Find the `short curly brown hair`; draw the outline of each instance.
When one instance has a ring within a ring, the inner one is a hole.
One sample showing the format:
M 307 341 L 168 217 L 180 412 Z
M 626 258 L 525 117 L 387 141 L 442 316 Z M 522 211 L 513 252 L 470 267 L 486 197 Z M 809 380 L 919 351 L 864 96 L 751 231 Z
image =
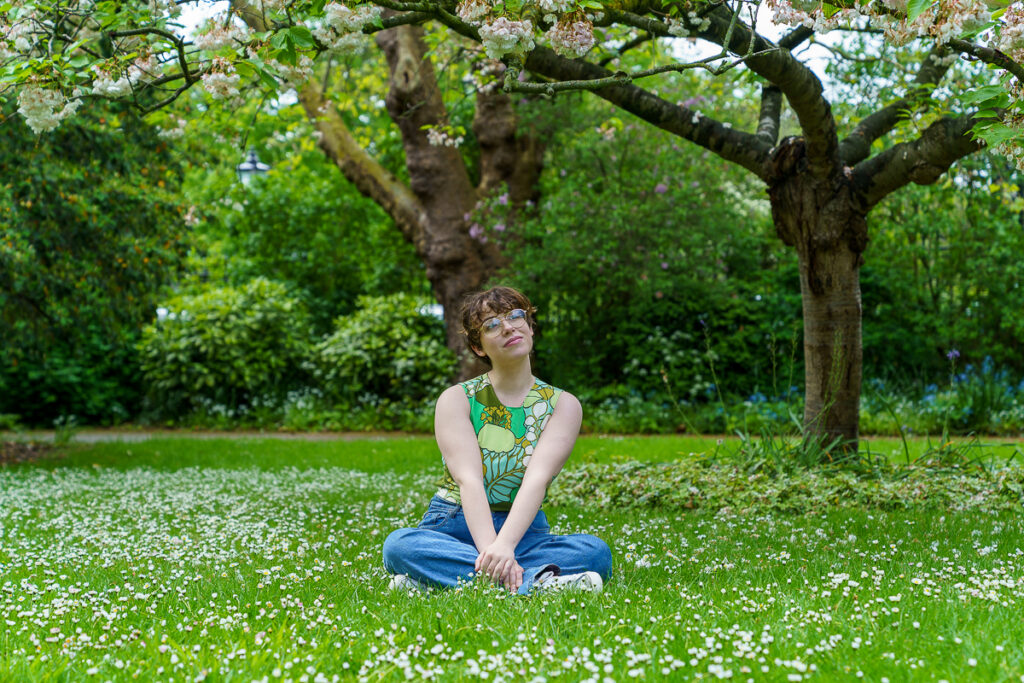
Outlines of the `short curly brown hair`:
M 534 332 L 536 328 L 535 308 L 524 294 L 511 287 L 497 286 L 484 291 L 474 293 L 467 296 L 462 303 L 461 314 L 462 332 L 466 337 L 471 353 L 475 348 L 481 348 L 480 326 L 487 318 L 519 308 L 527 312 L 527 323 Z M 490 359 L 483 355 L 482 360 L 490 364 Z

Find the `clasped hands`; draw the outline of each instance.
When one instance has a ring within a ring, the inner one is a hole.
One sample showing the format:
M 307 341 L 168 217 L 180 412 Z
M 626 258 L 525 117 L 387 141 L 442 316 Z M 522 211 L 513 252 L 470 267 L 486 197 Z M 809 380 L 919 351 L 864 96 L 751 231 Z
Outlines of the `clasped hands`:
M 496 583 L 500 583 L 511 592 L 516 593 L 522 584 L 524 570 L 515 559 L 515 548 L 500 540 L 496 540 L 480 552 L 475 563 L 475 570 L 478 574 L 482 573 Z

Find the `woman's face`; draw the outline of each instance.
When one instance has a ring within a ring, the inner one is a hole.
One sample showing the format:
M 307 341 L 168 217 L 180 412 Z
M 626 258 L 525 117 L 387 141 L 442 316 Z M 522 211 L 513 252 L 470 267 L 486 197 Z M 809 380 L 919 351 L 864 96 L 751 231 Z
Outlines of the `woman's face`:
M 529 356 L 533 347 L 533 332 L 529 324 L 527 315 L 519 309 L 497 313 L 488 309 L 484 316 L 484 323 L 480 329 L 480 347 L 474 347 L 474 351 L 482 357 L 486 355 L 493 364 Z M 489 331 L 486 322 L 491 318 L 497 318 L 500 324 Z

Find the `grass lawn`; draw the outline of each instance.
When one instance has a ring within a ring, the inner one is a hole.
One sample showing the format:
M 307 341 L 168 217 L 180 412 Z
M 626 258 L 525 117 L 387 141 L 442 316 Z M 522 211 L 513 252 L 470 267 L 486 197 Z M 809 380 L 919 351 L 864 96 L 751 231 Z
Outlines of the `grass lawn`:
M 540 594 L 522 599 L 479 584 L 459 591 L 410 596 L 388 593 L 379 548 L 390 529 L 416 524 L 426 505 L 440 464 L 431 438 L 406 438 L 326 442 L 168 439 L 71 447 L 64 459 L 0 469 L 0 680 L 356 680 L 591 680 L 732 678 L 743 680 L 1023 680 L 1024 521 L 1019 514 L 935 511 L 838 510 L 816 515 L 717 516 L 702 512 L 676 516 L 657 511 L 604 512 L 594 509 L 546 508 L 555 533 L 594 532 L 612 545 L 616 573 L 603 594 Z M 668 461 L 715 448 L 715 439 L 585 437 L 571 462 Z M 872 441 L 871 450 L 902 456 L 902 444 Z

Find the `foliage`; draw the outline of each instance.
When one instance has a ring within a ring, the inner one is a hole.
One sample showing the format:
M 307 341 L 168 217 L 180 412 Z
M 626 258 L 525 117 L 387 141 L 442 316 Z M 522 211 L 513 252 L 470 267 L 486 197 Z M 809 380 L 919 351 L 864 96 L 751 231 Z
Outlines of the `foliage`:
M 1024 501 L 1024 470 L 1019 467 L 996 468 L 990 471 L 936 470 L 926 465 L 893 468 L 876 477 L 864 477 L 847 468 L 809 468 L 792 470 L 787 473 L 751 471 L 746 466 L 715 461 L 684 460 L 674 463 L 647 463 L 628 461 L 616 464 L 586 464 L 565 471 L 558 476 L 549 493 L 550 504 L 567 507 L 595 506 L 601 509 L 653 509 L 677 512 L 699 509 L 713 512 L 758 515 L 770 513 L 809 514 L 840 508 L 853 508 L 885 510 L 919 508 L 931 510 L 1017 510 Z
M 308 352 L 310 333 L 307 313 L 301 303 L 288 295 L 285 287 L 263 278 L 258 278 L 239 288 L 228 286 L 213 288 L 199 294 L 174 297 L 164 303 L 168 315 L 144 328 L 140 347 L 142 370 L 149 392 L 149 406 L 159 415 L 174 417 L 198 409 L 232 411 L 264 396 L 277 396 L 302 383 L 302 362 Z
M 177 195 L 182 173 L 167 148 L 147 125 L 116 107 L 100 108 L 95 115 L 83 117 L 44 138 L 34 139 L 24 127 L 11 122 L 0 126 L 0 334 L 4 359 L 0 368 L 0 412 L 17 412 L 28 424 L 45 424 L 62 415 L 74 414 L 87 421 L 118 422 L 130 417 L 140 393 L 134 344 L 140 327 L 153 316 L 156 293 L 180 268 L 185 239 Z
M 445 346 L 443 322 L 427 312 L 429 299 L 405 294 L 398 294 L 386 297 L 365 297 L 359 300 L 359 310 L 349 316 L 337 319 L 335 332 L 318 344 L 313 352 L 314 381 L 328 399 L 354 406 L 374 404 L 381 400 L 413 404 L 436 397 L 448 383 L 455 368 L 456 356 Z
M 986 359 L 979 367 L 969 363 L 961 372 L 955 371 L 943 386 L 933 383 L 913 391 L 904 391 L 881 380 L 871 380 L 862 400 L 861 419 L 863 429 L 868 433 L 885 434 L 939 434 L 944 432 L 1019 435 L 1024 433 L 1024 382 L 1013 379 L 1006 370 L 995 370 L 991 359 Z
M 192 206 L 196 249 L 184 287 L 202 289 L 204 280 L 221 280 L 238 286 L 260 275 L 288 286 L 290 293 L 304 303 L 317 334 L 329 332 L 336 317 L 354 312 L 359 295 L 387 295 L 398 291 L 427 292 L 427 280 L 413 248 L 393 226 L 392 221 L 376 203 L 360 194 L 315 145 L 311 124 L 299 106 L 248 104 L 243 111 L 252 121 L 249 144 L 258 145 L 260 157 L 272 167 L 266 175 L 253 179 L 247 188 L 238 182 L 233 169 L 241 157 L 238 147 L 243 140 L 219 136 L 188 140 L 204 163 L 191 167 L 182 190 Z M 233 130 L 235 119 L 215 110 L 206 114 L 206 124 L 215 130 Z M 359 73 L 348 73 L 353 78 L 363 80 Z M 377 130 L 384 128 L 384 122 L 376 121 Z
M 947 353 L 955 348 L 964 362 L 978 365 L 988 356 L 996 367 L 1005 368 L 1015 375 L 1024 375 L 1024 360 L 1018 350 L 1019 341 L 1024 335 L 1024 319 L 1007 313 L 1024 310 L 1024 266 L 1018 256 L 1024 249 L 1020 189 L 999 157 L 979 155 L 961 162 L 958 169 L 940 186 L 910 187 L 886 200 L 873 214 L 873 235 L 861 279 L 864 305 L 865 376 L 899 380 L 924 377 L 926 384 L 944 379 Z
M 792 255 L 786 253 L 771 234 L 766 202 L 749 199 L 753 191 L 738 172 L 708 155 L 673 147 L 673 154 L 658 154 L 672 141 L 646 127 L 622 123 L 600 107 L 554 142 L 559 150 L 557 173 L 549 173 L 543 183 L 543 201 L 532 214 L 513 214 L 504 195 L 496 197 L 474 218 L 483 238 L 499 240 L 511 263 L 495 281 L 511 283 L 527 292 L 538 308 L 539 334 L 536 355 L 537 372 L 556 384 L 583 393 L 622 383 L 645 398 L 665 396 L 664 376 L 679 401 L 706 401 L 717 391 L 709 364 L 716 363 L 723 390 L 749 391 L 758 386 L 770 391 L 774 380 L 771 353 L 778 336 L 790 337 L 785 321 L 799 318 L 799 295 Z

